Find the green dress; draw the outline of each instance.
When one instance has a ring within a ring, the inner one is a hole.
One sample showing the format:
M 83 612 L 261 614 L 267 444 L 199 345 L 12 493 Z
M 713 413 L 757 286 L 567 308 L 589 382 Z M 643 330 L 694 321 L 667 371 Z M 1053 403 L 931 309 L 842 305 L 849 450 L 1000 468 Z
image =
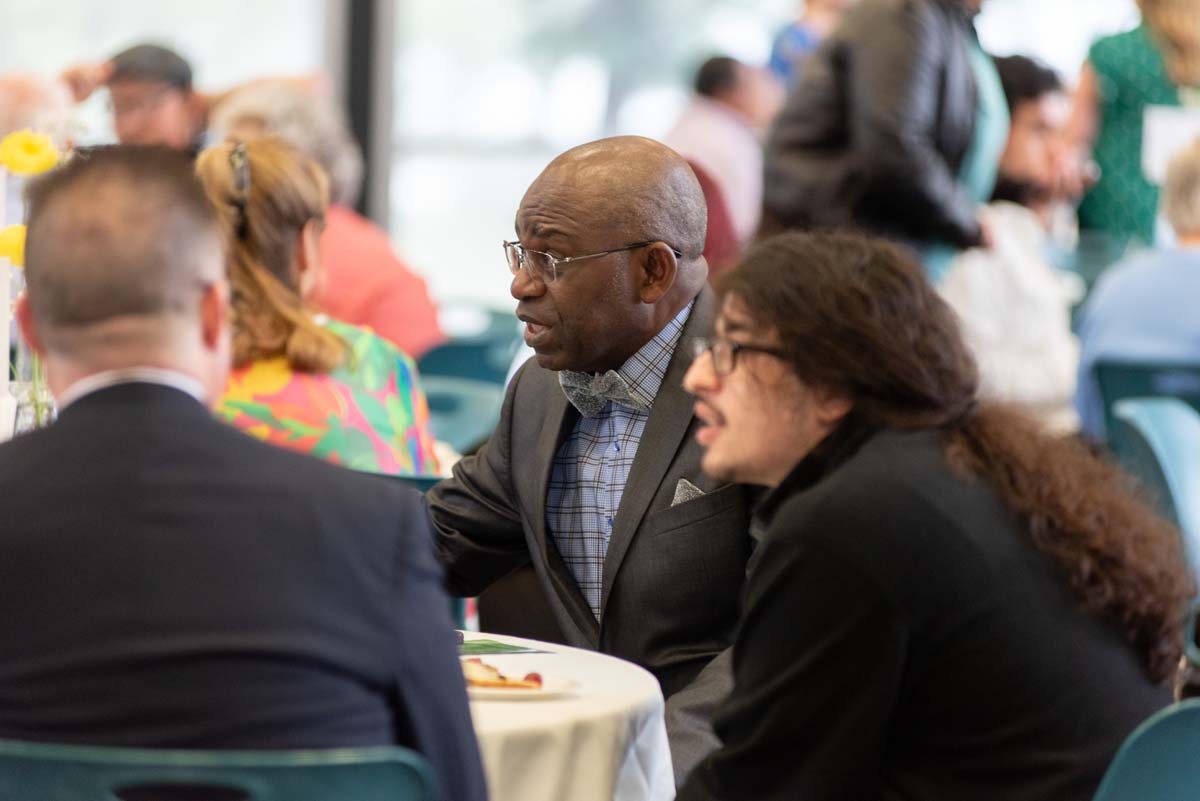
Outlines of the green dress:
M 1100 180 L 1086 196 L 1078 209 L 1081 228 L 1102 231 L 1122 241 L 1137 239 L 1146 244 L 1153 244 L 1159 196 L 1158 187 L 1146 180 L 1142 170 L 1143 117 L 1146 107 L 1151 105 L 1180 106 L 1177 89 L 1168 76 L 1163 59 L 1144 25 L 1131 31 L 1103 38 L 1094 43 L 1089 52 L 1088 60 L 1096 75 L 1100 116 L 1099 130 L 1093 156 L 1101 170 Z

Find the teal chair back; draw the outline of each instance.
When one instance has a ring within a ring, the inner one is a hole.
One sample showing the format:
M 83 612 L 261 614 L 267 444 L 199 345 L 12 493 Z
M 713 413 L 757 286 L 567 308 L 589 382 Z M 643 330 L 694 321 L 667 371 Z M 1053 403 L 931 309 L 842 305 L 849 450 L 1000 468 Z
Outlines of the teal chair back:
M 424 759 L 413 751 L 396 747 L 291 751 L 212 751 L 137 749 L 0 741 L 0 798 L 9 801 L 191 801 L 201 799 L 227 801 L 436 801 L 437 795 L 433 773 Z
M 1095 375 L 1105 412 L 1105 423 L 1110 445 L 1116 450 L 1121 445 L 1114 437 L 1116 403 L 1126 398 L 1174 397 L 1180 399 L 1200 411 L 1200 364 L 1173 363 L 1144 361 L 1099 360 L 1095 368 Z
M 1160 512 L 1180 528 L 1189 562 L 1200 577 L 1200 413 L 1176 398 L 1146 398 L 1119 401 L 1115 408 L 1117 451 L 1123 467 L 1135 477 L 1158 504 Z
M 474 310 L 481 317 L 479 329 L 467 334 L 456 334 L 451 330 L 452 340 L 431 349 L 419 359 L 418 368 L 421 376 L 439 376 L 465 378 L 504 386 L 512 362 L 522 338 L 521 324 L 513 313 L 494 310 Z
M 468 378 L 433 375 L 421 377 L 427 399 L 430 415 L 430 428 L 434 437 L 449 444 L 460 453 L 470 453 L 490 436 L 499 420 L 505 392 L 504 384 Z
M 1183 801 L 1200 797 L 1200 698 L 1177 703 L 1157 713 L 1140 725 L 1125 741 L 1107 770 L 1093 801 Z

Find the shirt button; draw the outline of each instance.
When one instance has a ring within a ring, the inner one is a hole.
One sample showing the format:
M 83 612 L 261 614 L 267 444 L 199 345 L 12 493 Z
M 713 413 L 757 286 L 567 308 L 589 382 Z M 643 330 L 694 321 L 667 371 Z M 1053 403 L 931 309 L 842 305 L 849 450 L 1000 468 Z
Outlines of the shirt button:
M 612 527 L 614 523 L 614 518 L 610 516 L 606 519 L 608 527 Z
M 613 443 L 612 449 L 615 453 L 620 451 L 620 447 L 618 443 Z

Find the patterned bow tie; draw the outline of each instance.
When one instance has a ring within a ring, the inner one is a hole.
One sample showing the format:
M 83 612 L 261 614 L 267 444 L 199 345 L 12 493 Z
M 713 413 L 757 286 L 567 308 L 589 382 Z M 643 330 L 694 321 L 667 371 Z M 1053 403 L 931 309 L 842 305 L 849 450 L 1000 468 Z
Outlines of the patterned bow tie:
M 627 382 L 614 369 L 602 374 L 594 374 L 564 370 L 559 372 L 559 382 L 567 398 L 584 417 L 593 417 L 599 415 L 610 400 L 643 411 L 648 411 L 648 406 L 633 396 Z

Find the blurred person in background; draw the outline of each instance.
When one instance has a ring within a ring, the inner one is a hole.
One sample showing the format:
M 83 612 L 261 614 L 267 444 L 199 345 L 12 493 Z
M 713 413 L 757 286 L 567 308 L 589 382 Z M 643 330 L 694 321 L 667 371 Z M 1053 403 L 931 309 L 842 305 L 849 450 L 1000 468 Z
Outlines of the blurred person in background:
M 71 97 L 65 86 L 59 82 L 46 79 L 33 74 L 0 74 L 0 139 L 12 132 L 27 129 L 47 133 L 55 138 L 68 134 L 72 111 Z
M 30 74 L 0 74 L 0 140 L 12 133 L 27 129 L 48 135 L 60 149 L 69 149 L 73 144 L 72 104 L 69 93 L 61 83 Z M 9 179 L 0 188 L 6 194 L 0 201 L 0 228 L 23 221 L 23 181 Z
M 386 340 L 364 329 L 309 311 L 309 299 L 320 280 L 321 262 L 318 242 L 329 200 L 328 180 L 318 163 L 282 140 L 269 137 L 246 143 L 226 143 L 203 151 L 197 162 L 197 173 L 216 211 L 230 246 L 229 270 L 233 313 L 233 372 L 216 412 L 227 421 L 261 439 L 358 470 L 401 475 L 430 475 L 438 472 L 425 399 L 413 360 Z
M 939 287 L 942 296 L 958 314 L 966 341 L 979 365 L 981 398 L 1018 403 L 1053 431 L 1068 433 L 1077 429 L 1078 421 L 1073 405 L 1079 351 L 1078 342 L 1071 330 L 1071 310 L 1085 290 L 1078 276 L 1058 270 L 1051 262 L 1053 225 L 1072 210 L 1071 179 L 1075 153 L 1067 137 L 1072 105 L 1056 72 L 1022 55 L 995 59 L 1011 115 L 1011 124 L 988 214 L 995 240 L 991 249 L 975 248 L 963 252 L 954 260 Z
M 845 9 L 858 0 L 803 0 L 798 17 L 778 32 L 773 42 L 769 63 L 770 70 L 790 89 L 794 87 L 802 73 L 804 62 L 836 25 Z
M 119 141 L 128 144 L 158 144 L 195 153 L 202 148 L 208 110 L 208 100 L 194 90 L 191 65 L 175 51 L 156 44 L 138 44 L 120 52 L 105 62 L 74 66 L 65 71 L 62 76 L 78 102 L 85 99 L 101 86 L 108 86 L 115 132 Z
M 1200 364 L 1200 314 L 1196 313 L 1200 299 L 1200 138 L 1170 162 L 1162 192 L 1162 210 L 1176 237 L 1176 245 L 1132 254 L 1102 275 L 1081 311 L 1079 329 L 1081 352 L 1075 402 L 1083 432 L 1099 443 L 1106 439 L 1104 407 L 1093 370 L 1099 360 L 1108 358 Z
M 978 44 L 972 21 L 984 0 L 862 0 L 845 11 L 841 21 L 807 65 L 802 78 L 777 117 L 767 142 L 764 190 L 764 234 L 788 228 L 837 227 L 861 229 L 917 246 L 932 277 L 939 278 L 958 249 L 990 244 L 981 207 L 990 197 L 1008 129 L 1008 110 L 994 64 Z
M 715 284 L 722 299 L 714 337 L 700 342 L 684 386 L 696 396 L 705 471 L 716 478 L 766 485 L 771 492 L 755 510 L 763 535 L 748 584 L 734 649 L 734 688 L 714 717 L 722 748 L 696 768 L 678 801 L 858 801 L 894 799 L 913 801 L 1045 799 L 1089 801 L 1122 741 L 1148 716 L 1169 704 L 1188 602 L 1196 591 L 1177 529 L 1128 493 L 1128 477 L 1072 438 L 1050 437 L 1022 413 L 978 398 L 976 368 L 954 320 L 914 260 L 893 244 L 844 233 L 792 233 L 763 241 Z
M 210 128 L 215 138 L 248 141 L 265 136 L 278 136 L 306 153 L 323 167 L 330 179 L 331 203 L 325 215 L 325 227 L 319 239 L 323 278 L 312 296 L 315 306 L 338 320 L 369 328 L 415 359 L 445 340 L 424 280 L 411 271 L 397 256 L 385 231 L 353 209 L 361 191 L 363 164 L 362 154 L 339 109 L 330 101 L 287 81 L 262 80 L 232 92 L 213 109 Z
M 724 205 L 732 224 L 737 243 L 732 258 L 724 258 L 714 264 L 706 246 L 706 256 L 710 264 L 710 277 L 731 263 L 753 237 L 759 225 L 762 203 L 763 134 L 779 110 L 783 97 L 780 85 L 766 70 L 749 66 L 731 57 L 717 56 L 708 59 L 699 67 L 694 80 L 694 96 L 663 142 L 687 159 L 699 176 L 708 176 L 715 184 L 719 197 L 706 197 L 710 210 L 710 229 L 712 207 Z
M 210 142 L 207 131 L 211 110 L 233 92 L 266 80 L 286 82 L 304 91 L 319 92 L 325 80 L 319 75 L 309 75 L 253 79 L 227 90 L 213 93 L 198 91 L 193 84 L 193 71 L 188 61 L 175 51 L 161 45 L 144 43 L 125 49 L 108 60 L 74 65 L 63 71 L 61 79 L 69 88 L 76 102 L 82 102 L 103 86 L 109 90 L 114 129 L 119 142 L 130 144 L 158 144 L 186 151 L 194 155 Z
M 1119 246 L 1132 240 L 1143 245 L 1154 244 L 1160 189 L 1148 180 L 1142 169 L 1144 118 L 1148 106 L 1180 106 L 1183 99 L 1200 89 L 1200 0 L 1139 0 L 1142 23 L 1131 31 L 1101 38 L 1091 46 L 1075 94 L 1074 135 L 1089 149 L 1099 169 L 1098 181 L 1085 196 L 1078 210 L 1081 229 L 1105 232 Z

